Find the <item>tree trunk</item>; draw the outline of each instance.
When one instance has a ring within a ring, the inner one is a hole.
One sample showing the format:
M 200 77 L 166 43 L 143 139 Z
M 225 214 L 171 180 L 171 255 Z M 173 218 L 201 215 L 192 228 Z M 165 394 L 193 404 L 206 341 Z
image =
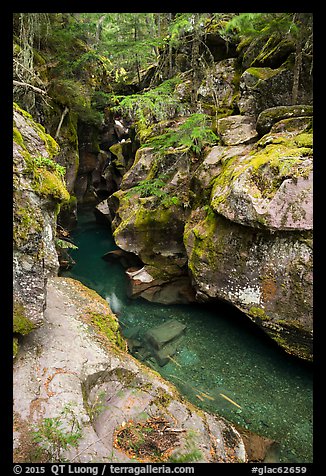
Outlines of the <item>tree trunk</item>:
M 170 38 L 169 44 L 168 55 L 169 67 L 168 74 L 168 78 L 171 78 L 173 74 L 173 53 L 171 40 Z M 172 21 L 172 13 L 169 13 L 169 25 Z
M 192 81 L 193 85 L 192 90 L 192 100 L 193 104 L 196 104 L 197 100 L 197 92 L 199 85 L 199 75 L 200 71 L 199 64 L 199 51 L 200 39 L 198 36 L 198 32 L 194 31 L 194 33 L 192 45 L 191 60 L 192 74 Z
M 105 15 L 102 15 L 98 21 L 96 27 L 96 38 L 95 36 L 96 46 L 100 42 L 104 19 L 105 19 Z
M 302 67 L 302 51 L 301 47 L 302 47 L 301 33 L 299 31 L 298 36 L 296 43 L 295 61 L 294 68 L 294 75 L 293 79 L 292 96 L 292 105 L 294 105 L 298 104 L 299 86 L 301 69 Z

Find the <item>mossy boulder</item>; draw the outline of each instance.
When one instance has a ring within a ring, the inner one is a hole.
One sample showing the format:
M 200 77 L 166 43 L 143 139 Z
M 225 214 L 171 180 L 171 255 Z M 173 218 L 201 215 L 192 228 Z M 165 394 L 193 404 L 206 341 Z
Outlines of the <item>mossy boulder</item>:
M 114 194 L 114 197 L 119 200 L 119 205 L 114 219 L 112 223 L 113 234 L 116 244 L 125 251 L 131 252 L 139 256 L 144 264 L 151 265 L 166 272 L 179 275 L 180 273 L 180 267 L 184 266 L 186 262 L 186 255 L 182 240 L 182 235 L 185 218 L 182 206 L 176 206 L 164 207 L 157 198 L 153 197 L 139 198 L 127 192 L 119 191 Z
M 280 38 L 278 34 L 271 35 L 266 41 L 266 37 L 260 37 L 252 39 L 247 37 L 240 43 L 237 49 L 243 68 L 256 67 L 263 67 L 278 68 L 289 56 L 289 55 L 295 51 L 295 44 L 291 39 L 285 38 Z
M 228 58 L 215 63 L 213 67 L 209 68 L 205 71 L 205 76 L 197 92 L 198 99 L 204 108 L 209 104 L 214 105 L 215 109 L 214 113 L 225 115 L 231 114 L 235 107 L 238 94 L 240 74 L 236 58 Z M 229 114 L 225 114 L 227 110 Z
M 240 96 L 237 104 L 239 108 L 240 114 L 251 115 L 257 118 L 262 111 L 269 108 L 279 106 L 288 106 L 292 105 L 292 91 L 294 75 L 294 59 L 290 57 L 287 61 L 277 68 L 263 67 L 251 67 L 245 70 L 242 75 L 240 81 Z M 312 79 L 307 74 L 302 76 L 299 89 L 298 100 L 300 104 L 312 104 Z
M 217 122 L 217 132 L 220 137 L 223 144 L 226 145 L 234 145 L 253 143 L 258 136 L 256 129 L 256 122 L 254 118 L 249 116 L 236 115 L 232 115 L 224 118 L 219 119 Z
M 148 147 L 143 147 L 138 149 L 136 153 L 134 162 L 131 168 L 124 174 L 120 187 L 123 191 L 131 188 L 137 185 L 148 177 L 152 168 L 155 164 L 155 156 L 152 148 Z
M 113 219 L 112 224 L 113 235 L 116 243 L 122 250 L 136 254 L 144 265 L 144 273 L 150 277 L 150 281 L 138 278 L 129 274 L 130 282 L 130 291 L 133 296 L 139 295 L 151 301 L 169 303 L 188 302 L 194 298 L 190 288 L 186 265 L 187 259 L 182 237 L 185 219 L 190 210 L 186 205 L 189 201 L 189 177 L 186 172 L 189 167 L 189 156 L 183 152 L 172 150 L 167 153 L 161 166 L 159 161 L 150 148 L 144 148 L 137 151 L 135 163 L 124 177 L 119 191 L 114 193 L 108 200 L 110 215 Z M 169 174 L 163 175 L 159 173 L 163 164 Z
M 313 166 L 312 157 L 312 135 L 307 133 L 294 135 L 276 134 L 265 135 L 254 149 L 246 156 L 229 158 L 224 164 L 213 182 L 211 205 L 214 211 L 235 222 L 240 224 L 259 228 L 264 227 L 275 230 L 312 230 L 312 170 Z
M 309 105 L 295 105 L 293 106 L 278 106 L 266 109 L 259 114 L 256 125 L 257 132 L 261 135 L 268 133 L 274 124 L 285 119 L 303 117 L 306 119 L 313 116 L 313 106 Z

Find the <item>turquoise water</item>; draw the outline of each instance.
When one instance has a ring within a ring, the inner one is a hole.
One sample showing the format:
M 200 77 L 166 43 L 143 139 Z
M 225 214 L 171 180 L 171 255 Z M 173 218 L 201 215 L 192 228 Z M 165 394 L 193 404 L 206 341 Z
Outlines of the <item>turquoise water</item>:
M 199 407 L 219 414 L 231 421 L 261 435 L 277 440 L 280 444 L 280 462 L 297 463 L 312 462 L 312 373 L 310 365 L 300 362 L 284 353 L 238 311 L 223 303 L 212 306 L 186 305 L 167 306 L 149 303 L 142 299 L 135 300 L 128 298 L 126 290 L 126 279 L 122 266 L 104 261 L 101 256 L 116 248 L 108 227 L 97 223 L 91 210 L 79 212 L 78 225 L 71 237 L 79 248 L 70 253 L 76 262 L 72 269 L 60 274 L 77 279 L 97 292 L 107 300 L 118 317 L 125 332 L 138 327 L 144 332 L 148 329 L 172 319 L 177 319 L 188 326 L 173 360 L 163 367 L 158 366 L 152 357 L 145 362 L 160 372 L 162 376 L 174 383 L 187 398 Z M 229 398 L 235 403 L 229 402 L 220 393 Z

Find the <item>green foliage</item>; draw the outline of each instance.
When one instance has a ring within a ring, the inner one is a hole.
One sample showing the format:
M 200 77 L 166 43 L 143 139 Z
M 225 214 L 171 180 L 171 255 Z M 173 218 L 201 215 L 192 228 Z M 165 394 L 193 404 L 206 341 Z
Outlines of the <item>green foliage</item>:
M 86 123 L 98 126 L 102 123 L 103 115 L 98 111 L 92 108 L 91 100 L 92 94 L 91 89 L 81 82 L 75 79 L 58 79 L 53 83 L 49 92 L 54 99 L 61 104 L 67 106 L 72 111 L 78 114 L 79 118 Z
M 237 35 L 249 37 L 266 36 L 270 36 L 271 34 L 288 35 L 288 34 L 295 35 L 297 31 L 297 26 L 293 21 L 293 13 L 240 13 L 232 18 L 220 32 L 222 35 Z
M 140 182 L 129 191 L 127 192 L 129 196 L 131 195 L 138 194 L 142 198 L 153 196 L 160 198 L 164 197 L 166 194 L 163 189 L 166 184 L 161 178 L 156 178 L 154 179 L 150 179 L 144 180 Z
M 195 155 L 199 155 L 205 146 L 217 143 L 218 138 L 208 125 L 209 116 L 201 113 L 195 113 L 186 119 L 185 122 L 175 129 L 171 129 L 162 135 L 151 138 L 144 146 L 153 147 L 156 152 L 160 155 L 164 154 L 170 147 L 175 148 L 186 148 L 192 151 Z
M 98 68 L 102 73 L 103 66 L 108 74 L 109 74 L 112 69 L 111 62 L 109 59 L 101 55 L 94 50 L 90 50 L 85 53 L 77 58 L 71 65 L 71 72 L 80 74 L 85 69 L 91 70 L 94 75 L 99 74 Z
M 52 159 L 40 156 L 36 157 L 32 157 L 34 162 L 37 167 L 43 167 L 47 169 L 52 172 L 56 173 L 59 177 L 64 177 L 65 175 L 66 168 L 53 161 Z
M 173 47 L 178 45 L 184 36 L 185 34 L 200 30 L 204 31 L 205 21 L 213 14 L 203 13 L 177 13 L 174 17 L 169 25 L 169 41 Z
M 48 458 L 48 462 L 54 463 L 61 462 L 65 462 L 63 455 L 64 451 L 72 447 L 76 447 L 82 435 L 80 425 L 75 414 L 70 405 L 66 405 L 58 417 L 50 418 L 44 418 L 38 428 L 33 433 L 33 439 L 45 452 Z
M 164 189 L 168 184 L 162 180 L 163 175 L 160 175 L 159 177 L 151 179 L 147 179 L 140 182 L 138 184 L 128 191 L 126 195 L 130 197 L 134 195 L 139 195 L 140 198 L 152 197 L 156 197 L 160 200 L 160 204 L 165 208 L 169 208 L 174 205 L 175 206 L 180 206 L 181 202 L 179 197 L 175 195 L 170 195 L 169 191 Z
M 78 248 L 77 246 L 70 242 L 65 240 L 59 239 L 57 238 L 55 241 L 56 246 L 62 249 L 72 249 L 77 250 Z
M 203 457 L 202 452 L 196 447 L 195 438 L 197 433 L 193 430 L 188 430 L 186 438 L 185 451 L 183 452 L 178 452 L 173 455 L 169 458 L 168 462 L 173 463 L 190 463 L 198 461 Z
M 185 112 L 185 107 L 178 99 L 174 93 L 175 86 L 181 81 L 179 77 L 175 77 L 165 81 L 158 86 L 141 94 L 134 94 L 126 96 L 112 96 L 112 103 L 119 103 L 111 108 L 113 112 L 124 115 L 141 126 L 149 126 L 152 122 L 168 119 Z

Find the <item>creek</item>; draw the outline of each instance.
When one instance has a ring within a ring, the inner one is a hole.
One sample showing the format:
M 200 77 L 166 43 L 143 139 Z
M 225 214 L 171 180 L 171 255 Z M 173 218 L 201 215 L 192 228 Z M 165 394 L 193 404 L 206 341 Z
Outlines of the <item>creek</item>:
M 204 410 L 221 415 L 234 423 L 280 443 L 278 461 L 286 463 L 312 463 L 312 420 L 313 416 L 312 391 L 312 372 L 311 365 L 291 357 L 284 352 L 235 308 L 222 302 L 211 305 L 165 305 L 150 303 L 142 299 L 132 299 L 128 297 L 126 276 L 121 264 L 104 261 L 101 257 L 109 251 L 117 249 L 108 226 L 97 223 L 92 210 L 86 208 L 79 211 L 77 225 L 71 236 L 78 249 L 70 253 L 76 263 L 70 270 L 62 271 L 60 275 L 77 279 L 106 299 L 118 317 L 125 335 L 132 329 L 137 328 L 144 332 L 171 319 L 175 319 L 188 326 L 173 360 L 160 367 L 152 357 L 143 362 L 154 368 L 165 378 L 173 383 L 188 400 Z

